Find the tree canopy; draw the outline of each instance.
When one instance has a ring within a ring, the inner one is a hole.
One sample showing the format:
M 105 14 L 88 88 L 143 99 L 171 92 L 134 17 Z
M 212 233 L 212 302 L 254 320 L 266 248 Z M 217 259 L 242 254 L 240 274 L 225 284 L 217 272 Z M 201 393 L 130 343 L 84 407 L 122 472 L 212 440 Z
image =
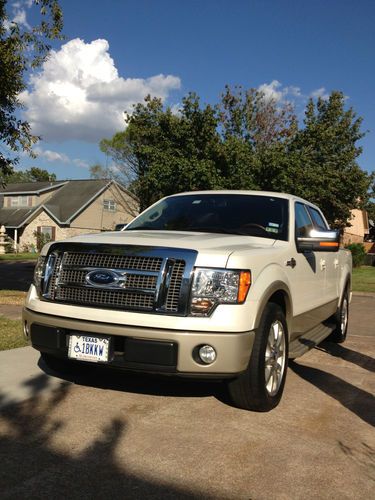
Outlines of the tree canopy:
M 137 195 L 142 210 L 162 196 L 188 190 L 211 189 L 251 189 L 289 192 L 317 203 L 323 210 L 331 224 L 342 228 L 347 222 L 351 209 L 367 202 L 374 176 L 362 171 L 357 162 L 361 149 L 357 142 L 363 137 L 361 121 L 352 108 L 346 109 L 343 92 L 333 91 L 328 99 L 308 100 L 304 122 L 300 126 L 291 103 L 280 103 L 257 90 L 226 87 L 219 103 L 214 106 L 201 104 L 199 96 L 191 92 L 184 98 L 177 113 L 164 106 L 161 100 L 148 96 L 143 103 L 136 104 L 132 114 L 127 117 L 127 127 L 109 139 L 103 139 L 99 146 L 113 162 L 114 167 L 105 169 L 99 166 L 92 167 L 92 174 L 98 176 L 114 176 Z
M 28 170 L 22 171 L 14 171 L 4 179 L 6 184 L 13 183 L 22 183 L 46 181 L 56 181 L 56 175 L 50 173 L 46 170 L 36 167 L 32 167 Z
M 8 18 L 7 0 L 0 0 L 0 182 L 4 181 L 4 177 L 12 172 L 12 167 L 17 161 L 17 152 L 21 151 L 32 152 L 32 146 L 39 139 L 32 134 L 29 124 L 18 117 L 17 110 L 22 107 L 19 97 L 20 93 L 26 89 L 25 76 L 28 71 L 39 67 L 46 58 L 50 49 L 47 41 L 60 37 L 63 24 L 61 9 L 57 0 L 34 0 L 34 3 L 40 7 L 40 23 L 33 27 L 27 28 L 25 22 L 22 26 Z

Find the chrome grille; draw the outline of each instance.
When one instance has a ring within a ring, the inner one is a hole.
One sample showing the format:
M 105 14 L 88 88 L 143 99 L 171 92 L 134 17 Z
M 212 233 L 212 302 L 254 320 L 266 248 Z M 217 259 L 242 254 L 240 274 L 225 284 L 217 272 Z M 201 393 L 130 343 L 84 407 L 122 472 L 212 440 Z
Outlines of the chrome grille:
M 159 272 L 162 264 L 162 258 L 132 256 L 95 253 L 77 253 L 65 252 L 63 260 L 63 266 L 74 266 L 100 268 L 123 269 L 133 269 Z
M 157 276 L 152 276 L 139 274 L 125 273 L 124 281 L 120 287 L 124 289 L 129 288 L 152 289 L 156 289 L 157 281 Z M 78 270 L 72 269 L 62 269 L 59 275 L 59 283 L 63 284 L 82 285 L 86 285 L 86 279 L 87 271 Z
M 88 307 L 104 307 L 113 309 L 145 311 L 159 313 L 183 315 L 187 313 L 190 279 L 190 275 L 194 265 L 197 252 L 189 250 L 111 245 L 66 244 L 56 243 L 51 248 L 47 264 L 48 274 L 45 279 L 43 296 L 45 300 L 81 305 Z M 114 278 L 100 283 L 100 276 L 103 272 Z M 97 273 L 99 281 L 94 281 Z
M 140 294 L 134 293 L 127 293 L 123 291 L 113 290 L 107 290 L 87 288 L 72 288 L 63 286 L 65 287 L 60 287 L 56 293 L 56 300 L 72 303 L 86 304 L 92 306 L 100 306 L 118 308 L 143 309 L 152 310 L 153 306 L 153 295 Z
M 185 262 L 180 260 L 174 263 L 171 275 L 170 285 L 168 290 L 166 302 L 165 306 L 166 310 L 171 311 L 177 311 L 180 297 L 180 291 L 182 283 L 183 275 L 185 267 Z

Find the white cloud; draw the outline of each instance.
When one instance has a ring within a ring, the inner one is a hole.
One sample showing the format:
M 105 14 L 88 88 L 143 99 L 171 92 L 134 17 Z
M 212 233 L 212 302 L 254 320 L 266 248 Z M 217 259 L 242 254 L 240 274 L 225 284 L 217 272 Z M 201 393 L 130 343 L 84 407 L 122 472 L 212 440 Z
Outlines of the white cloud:
M 32 5 L 32 0 L 24 0 L 26 1 L 19 0 L 21 1 L 16 1 L 12 3 L 10 7 L 12 11 L 12 17 L 7 18 L 3 22 L 3 26 L 7 32 L 11 29 L 12 24 L 18 24 L 18 26 L 22 28 L 31 29 L 30 25 L 27 21 L 27 16 L 26 9 L 29 9 Z
M 71 159 L 68 155 L 47 149 L 44 149 L 39 146 L 34 148 L 34 152 L 37 156 L 45 159 L 50 162 L 58 162 L 66 164 L 72 164 L 81 168 L 88 169 L 90 165 L 88 162 L 82 159 L 78 158 Z
M 291 100 L 299 100 L 305 97 L 302 93 L 300 87 L 294 86 L 283 86 L 282 83 L 277 80 L 274 80 L 270 83 L 264 83 L 259 86 L 258 89 L 259 92 L 263 93 L 265 101 L 273 101 L 276 103 L 284 103 Z
M 48 60 L 43 64 L 42 71 L 30 78 L 30 90 L 22 93 L 21 98 L 26 108 L 25 117 L 31 124 L 33 133 L 40 135 L 47 141 L 54 140 L 61 141 L 72 139 L 96 142 L 124 128 L 123 113 L 131 111 L 133 103 L 141 101 L 147 94 L 166 99 L 171 90 L 178 89 L 181 83 L 179 78 L 171 75 L 158 75 L 145 79 L 121 78 L 109 53 L 109 45 L 106 40 L 100 39 L 87 43 L 80 39 L 74 39 L 63 45 L 59 51 L 52 51 Z
M 45 158 L 47 161 L 54 162 L 70 163 L 70 161 L 71 161 L 67 155 L 63 153 L 59 153 L 55 151 L 49 150 L 48 149 L 44 150 L 43 149 L 39 147 L 35 147 L 34 149 L 34 153 L 39 157 Z
M 272 82 L 268 84 L 266 83 L 262 84 L 258 87 L 258 91 L 262 93 L 263 93 L 265 101 L 266 100 L 272 100 L 276 102 L 282 101 L 284 94 L 281 83 L 277 80 L 273 80 Z
M 315 98 L 321 98 L 325 100 L 329 99 L 329 95 L 324 86 L 311 92 L 310 97 Z
M 90 166 L 88 162 L 84 160 L 77 158 L 76 158 L 72 160 L 72 163 L 77 166 L 81 168 L 89 169 Z

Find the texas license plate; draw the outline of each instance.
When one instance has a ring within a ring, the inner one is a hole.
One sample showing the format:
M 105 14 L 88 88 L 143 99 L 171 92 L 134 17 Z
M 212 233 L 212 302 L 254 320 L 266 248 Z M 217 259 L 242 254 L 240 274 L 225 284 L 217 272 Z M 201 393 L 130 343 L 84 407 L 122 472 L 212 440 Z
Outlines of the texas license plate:
M 109 339 L 102 337 L 90 335 L 78 335 L 74 334 L 69 336 L 69 340 L 68 357 L 74 359 L 85 361 L 98 362 L 107 362 L 109 359 Z

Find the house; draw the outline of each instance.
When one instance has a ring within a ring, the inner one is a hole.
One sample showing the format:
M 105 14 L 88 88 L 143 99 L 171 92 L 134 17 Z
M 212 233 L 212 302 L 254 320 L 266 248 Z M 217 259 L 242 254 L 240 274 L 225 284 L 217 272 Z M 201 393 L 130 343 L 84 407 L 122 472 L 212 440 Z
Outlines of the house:
M 43 235 L 45 239 L 55 241 L 79 234 L 98 232 L 105 230 L 113 230 L 116 224 L 130 222 L 137 213 L 137 203 L 135 197 L 116 181 L 106 180 L 88 179 L 90 180 L 72 180 L 8 184 L 5 188 L 0 188 L 0 226 L 4 225 L 8 236 L 13 242 L 14 249 L 18 251 L 26 251 L 37 247 L 37 233 Z
M 363 243 L 369 233 L 369 222 L 368 215 L 366 210 L 356 209 L 352 209 L 351 212 L 350 226 L 344 229 L 344 236 L 343 241 L 345 245 L 353 243 Z

